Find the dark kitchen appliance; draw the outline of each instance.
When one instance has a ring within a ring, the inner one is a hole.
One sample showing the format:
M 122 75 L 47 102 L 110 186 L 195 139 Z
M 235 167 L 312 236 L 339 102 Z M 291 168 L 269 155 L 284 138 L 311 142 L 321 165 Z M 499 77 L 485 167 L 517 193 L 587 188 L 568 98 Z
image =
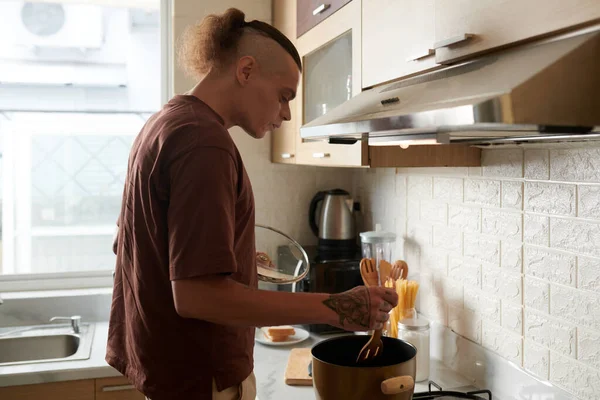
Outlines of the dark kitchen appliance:
M 303 246 L 307 253 L 310 264 L 310 270 L 308 276 L 302 281 L 296 284 L 296 291 L 301 292 L 326 293 L 339 293 L 363 284 L 360 272 L 360 262 L 361 256 L 360 251 L 357 247 L 354 253 L 346 257 L 334 258 L 325 258 L 319 251 L 318 246 Z M 336 327 L 324 324 L 311 324 L 304 326 L 308 331 L 318 333 L 339 333 L 344 331 Z

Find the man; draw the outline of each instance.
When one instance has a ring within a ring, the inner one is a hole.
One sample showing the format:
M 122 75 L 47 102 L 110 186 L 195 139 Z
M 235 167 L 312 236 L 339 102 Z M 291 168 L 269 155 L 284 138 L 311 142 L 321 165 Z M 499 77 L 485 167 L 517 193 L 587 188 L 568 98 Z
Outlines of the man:
M 176 96 L 148 121 L 132 146 L 115 244 L 117 259 L 106 360 L 152 400 L 175 399 L 254 399 L 256 392 L 253 370 L 254 327 L 291 324 L 326 323 L 352 330 L 366 330 L 380 328 L 397 302 L 397 295 L 391 290 L 360 287 L 337 295 L 258 291 L 255 261 L 254 204 L 252 188 L 239 153 L 228 132 L 229 127 L 238 126 L 257 139 L 291 118 L 289 104 L 295 95 L 301 71 L 300 57 L 291 42 L 270 25 L 257 21 L 245 23 L 242 11 L 231 9 L 222 15 L 211 15 L 187 32 L 181 44 L 179 56 L 183 66 L 200 81 L 188 94 Z

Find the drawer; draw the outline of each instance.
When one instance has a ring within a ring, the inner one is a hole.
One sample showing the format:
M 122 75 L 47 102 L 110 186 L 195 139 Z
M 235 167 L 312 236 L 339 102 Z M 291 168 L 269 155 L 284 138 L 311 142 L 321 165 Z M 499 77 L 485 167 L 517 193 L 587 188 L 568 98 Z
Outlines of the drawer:
M 297 37 L 299 37 L 327 18 L 352 0 L 297 0 Z
M 145 400 L 145 396 L 134 388 L 125 377 L 116 377 L 112 378 L 108 378 L 96 379 L 95 388 L 95 400 Z

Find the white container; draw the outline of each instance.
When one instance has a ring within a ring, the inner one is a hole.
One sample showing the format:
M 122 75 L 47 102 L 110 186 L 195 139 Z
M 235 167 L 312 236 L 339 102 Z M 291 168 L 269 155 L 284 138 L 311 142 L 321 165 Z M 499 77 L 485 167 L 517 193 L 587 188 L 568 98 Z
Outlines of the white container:
M 392 264 L 392 253 L 396 240 L 396 233 L 386 232 L 381 230 L 381 225 L 377 223 L 375 231 L 364 232 L 360 233 L 362 253 L 362 258 L 369 258 L 375 261 L 377 270 L 379 274 L 379 266 L 382 259 Z M 380 286 L 382 286 L 384 282 L 380 282 Z
M 412 344 L 417 349 L 416 362 L 416 374 L 415 381 L 418 382 L 429 379 L 430 369 L 430 326 L 428 321 L 423 319 L 418 318 L 416 319 L 407 319 L 403 320 L 398 323 L 398 338 Z

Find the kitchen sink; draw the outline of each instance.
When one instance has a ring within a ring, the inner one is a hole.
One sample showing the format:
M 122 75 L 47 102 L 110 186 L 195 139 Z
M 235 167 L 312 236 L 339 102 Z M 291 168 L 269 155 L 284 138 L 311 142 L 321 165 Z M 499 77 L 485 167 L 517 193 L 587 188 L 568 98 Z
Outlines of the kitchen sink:
M 4 333 L 0 333 L 0 367 L 8 365 L 75 360 L 82 360 L 90 357 L 94 328 L 94 324 L 81 324 L 80 333 L 75 333 L 70 325 L 53 325 L 45 325 L 14 328 Z

